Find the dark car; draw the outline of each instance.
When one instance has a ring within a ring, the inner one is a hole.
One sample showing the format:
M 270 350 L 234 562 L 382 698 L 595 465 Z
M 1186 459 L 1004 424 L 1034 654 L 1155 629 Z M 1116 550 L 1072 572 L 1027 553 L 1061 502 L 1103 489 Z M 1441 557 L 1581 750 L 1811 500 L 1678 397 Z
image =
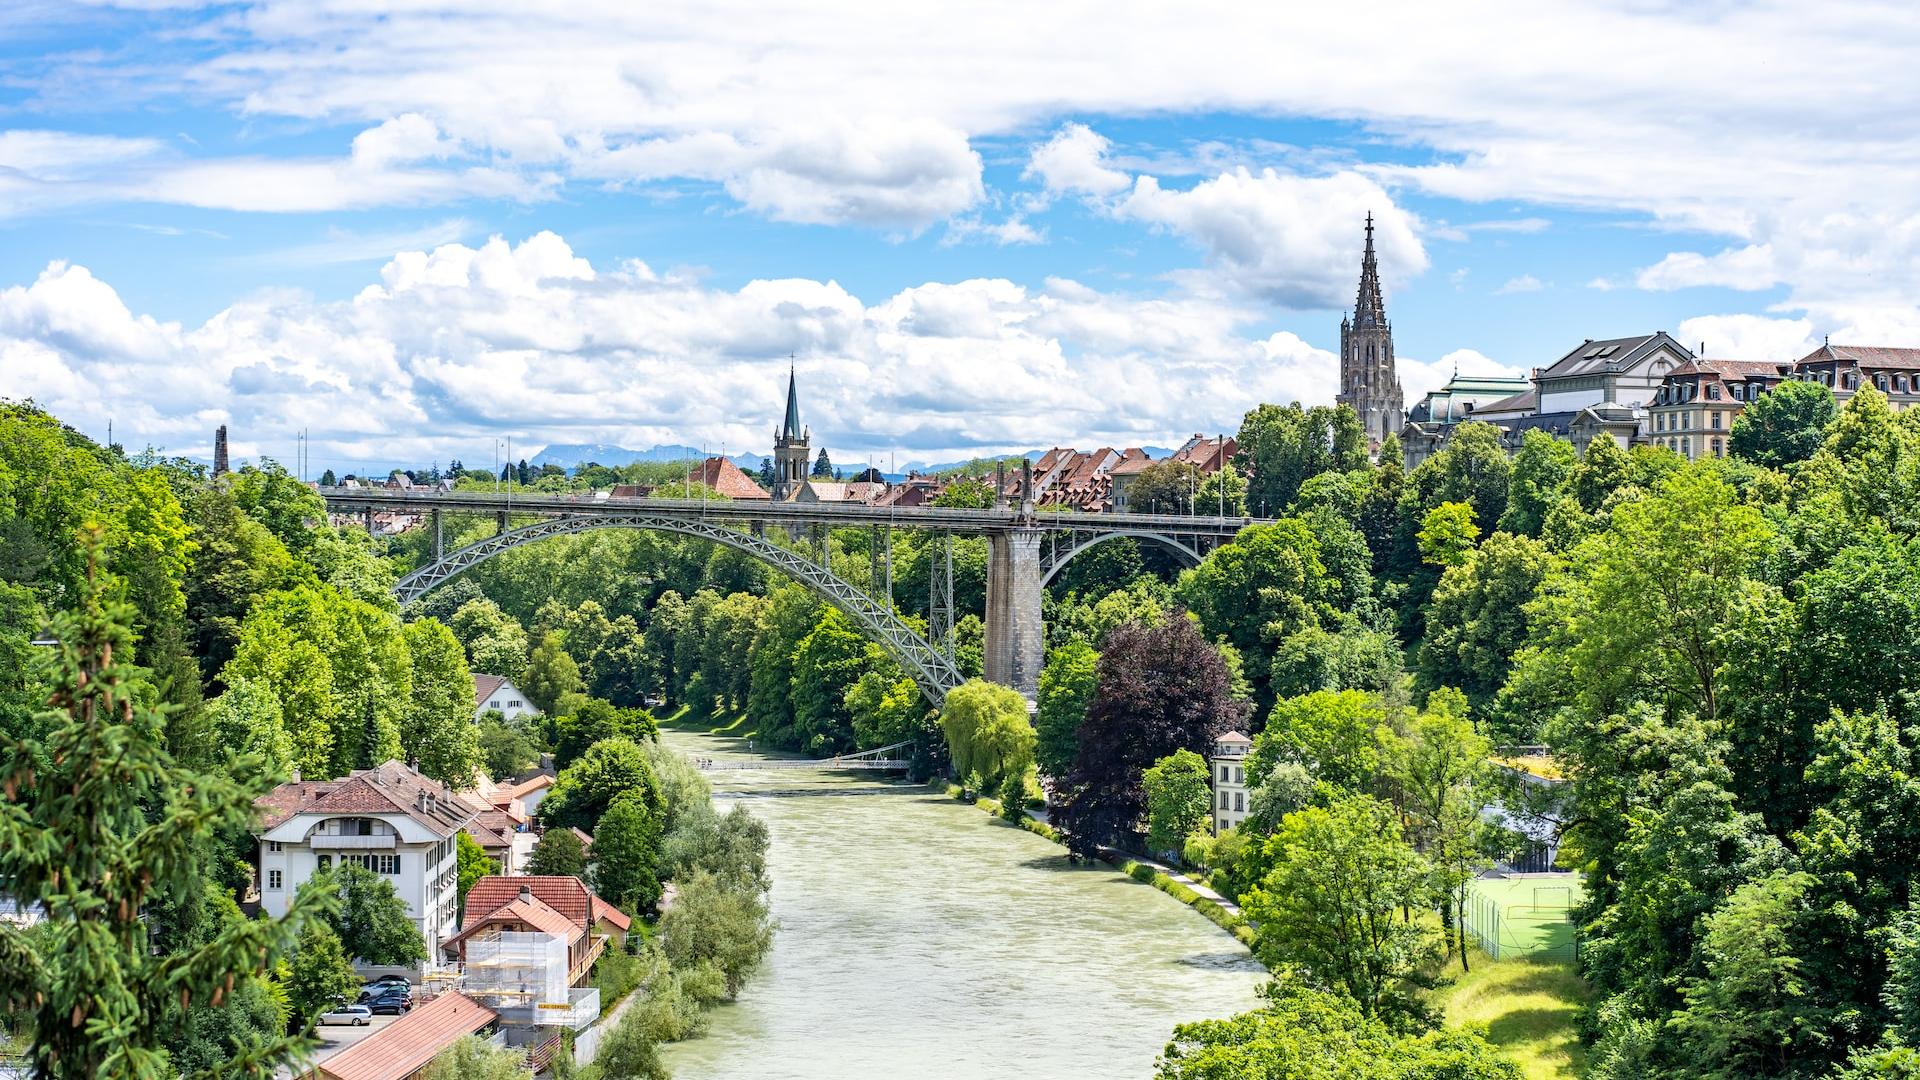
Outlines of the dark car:
M 410 991 L 403 989 L 396 989 L 373 997 L 362 1003 L 374 1014 L 386 1014 L 399 1015 L 411 1010 L 413 1003 Z

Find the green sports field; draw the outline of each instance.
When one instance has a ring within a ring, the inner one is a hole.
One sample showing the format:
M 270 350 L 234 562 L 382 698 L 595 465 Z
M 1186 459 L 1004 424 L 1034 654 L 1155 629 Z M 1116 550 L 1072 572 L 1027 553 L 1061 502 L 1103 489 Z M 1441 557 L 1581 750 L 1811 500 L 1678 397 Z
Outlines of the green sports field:
M 1468 931 L 1480 941 L 1484 951 L 1498 959 L 1528 956 L 1574 958 L 1576 947 L 1569 910 L 1584 896 L 1578 875 L 1533 876 L 1479 878 L 1472 886 L 1465 913 Z

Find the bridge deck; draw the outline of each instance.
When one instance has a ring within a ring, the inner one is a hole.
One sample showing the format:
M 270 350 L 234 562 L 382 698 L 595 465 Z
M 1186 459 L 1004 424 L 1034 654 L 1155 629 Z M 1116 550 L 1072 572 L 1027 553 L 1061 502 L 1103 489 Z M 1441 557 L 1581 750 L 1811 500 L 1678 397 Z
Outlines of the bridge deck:
M 1265 518 L 1119 513 L 1024 513 L 1017 509 L 896 508 L 862 504 L 777 502 L 758 500 L 683 500 L 555 495 L 497 495 L 485 492 L 431 492 L 322 488 L 321 493 L 334 512 L 424 512 L 436 511 L 555 516 L 614 516 L 648 513 L 745 524 L 842 527 L 888 525 L 905 528 L 932 528 L 960 532 L 993 532 L 1011 529 L 1036 529 L 1055 532 L 1138 532 L 1182 536 L 1229 537 L 1248 524 L 1267 523 Z

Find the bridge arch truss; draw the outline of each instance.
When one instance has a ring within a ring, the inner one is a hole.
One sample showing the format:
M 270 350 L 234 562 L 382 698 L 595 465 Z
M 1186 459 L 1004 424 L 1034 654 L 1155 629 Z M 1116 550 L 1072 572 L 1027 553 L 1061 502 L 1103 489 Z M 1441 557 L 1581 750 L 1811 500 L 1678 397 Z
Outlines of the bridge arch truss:
M 602 528 L 627 528 L 674 533 L 720 544 L 751 555 L 781 571 L 854 620 L 875 641 L 888 650 L 915 681 L 925 698 L 937 708 L 944 700 L 945 694 L 964 680 L 953 660 L 903 621 L 891 608 L 797 551 L 776 544 L 761 535 L 718 522 L 667 514 L 631 514 L 551 517 L 498 533 L 450 553 L 398 580 L 392 591 L 401 603 L 414 601 L 453 577 L 510 549 L 541 540 Z
M 1119 539 L 1128 538 L 1169 551 L 1184 567 L 1198 566 L 1217 541 L 1202 535 L 1182 536 L 1166 532 L 1142 530 L 1089 529 L 1084 531 L 1056 531 L 1050 534 L 1041 556 L 1042 586 L 1051 584 L 1071 560 L 1096 546 Z

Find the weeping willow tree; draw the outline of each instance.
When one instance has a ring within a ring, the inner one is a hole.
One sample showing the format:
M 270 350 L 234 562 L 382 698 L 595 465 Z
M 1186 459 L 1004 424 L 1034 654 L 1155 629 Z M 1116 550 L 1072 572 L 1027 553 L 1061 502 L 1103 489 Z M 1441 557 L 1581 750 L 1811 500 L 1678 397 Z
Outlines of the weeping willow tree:
M 253 826 L 255 797 L 270 781 L 259 759 L 235 758 L 219 773 L 202 773 L 178 764 L 165 749 L 168 706 L 156 706 L 146 671 L 131 663 L 130 607 L 111 598 L 97 529 L 82 536 L 89 560 L 80 607 L 54 618 L 50 709 L 40 717 L 40 737 L 16 740 L 0 750 L 0 886 L 23 905 L 43 907 L 46 920 L 27 932 L 0 923 L 0 1009 L 26 1031 L 33 1074 L 49 1080 L 168 1080 L 181 1075 L 162 1044 L 168 1008 L 219 1007 L 290 948 L 300 923 L 319 913 L 325 899 L 304 896 L 282 920 L 233 920 L 199 942 L 156 955 L 143 911 L 203 888 L 204 837 Z M 192 1074 L 196 1077 L 266 1077 L 310 1046 L 308 1038 L 277 1033 L 246 1035 L 228 1046 L 228 1058 Z

